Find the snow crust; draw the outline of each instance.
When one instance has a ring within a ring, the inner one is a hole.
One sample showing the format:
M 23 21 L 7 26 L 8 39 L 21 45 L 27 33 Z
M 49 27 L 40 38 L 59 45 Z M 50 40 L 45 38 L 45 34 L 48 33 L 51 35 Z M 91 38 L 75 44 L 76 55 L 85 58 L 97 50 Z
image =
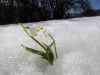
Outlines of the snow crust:
M 100 20 L 100 16 L 96 17 L 89 17 L 79 18 L 64 20 L 59 20 L 45 21 L 33 23 L 26 23 L 23 25 L 27 25 L 29 26 L 33 24 L 40 24 L 44 27 L 50 30 L 52 34 L 56 41 L 58 54 L 59 55 L 59 59 L 55 59 L 54 61 L 54 65 L 51 66 L 48 62 L 48 61 L 41 59 L 40 56 L 28 52 L 19 45 L 22 44 L 23 44 L 29 47 L 30 47 L 41 50 L 41 49 L 36 43 L 32 41 L 32 39 L 28 37 L 21 27 L 17 24 L 6 25 L 0 26 L 0 75 L 100 75 Z M 40 40 L 42 40 L 38 38 L 38 37 L 36 38 Z M 47 38 L 46 40 L 48 40 Z

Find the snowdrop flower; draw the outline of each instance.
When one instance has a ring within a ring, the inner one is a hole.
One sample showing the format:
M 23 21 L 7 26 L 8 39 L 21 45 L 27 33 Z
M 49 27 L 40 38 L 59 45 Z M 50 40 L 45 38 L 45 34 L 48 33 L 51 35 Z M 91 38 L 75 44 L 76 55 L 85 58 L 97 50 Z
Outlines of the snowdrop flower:
M 41 40 L 43 36 L 46 37 L 47 37 L 49 36 L 47 35 L 52 33 L 48 30 L 44 28 L 42 29 L 38 32 L 38 36 L 41 37 Z
M 34 37 L 35 36 L 37 36 L 37 34 L 40 30 L 44 29 L 39 25 L 34 25 L 36 24 L 33 25 L 29 27 L 29 31 L 30 35 Z
M 46 38 L 48 35 L 49 34 L 51 34 L 49 30 L 45 29 L 42 29 L 42 32 Z
M 35 36 L 40 35 L 42 37 L 43 34 L 46 38 L 48 35 L 49 34 L 51 34 L 49 30 L 45 29 L 40 25 L 37 25 L 35 24 L 29 27 L 29 31 L 30 35 L 34 37 Z

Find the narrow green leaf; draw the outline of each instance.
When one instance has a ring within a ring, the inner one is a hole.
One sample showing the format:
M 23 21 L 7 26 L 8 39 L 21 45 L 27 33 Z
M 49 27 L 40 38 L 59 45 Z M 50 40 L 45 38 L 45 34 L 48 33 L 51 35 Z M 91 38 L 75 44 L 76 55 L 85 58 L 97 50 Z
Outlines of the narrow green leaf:
M 36 39 L 31 36 L 30 37 L 38 44 L 45 50 L 47 49 Z
M 51 65 L 53 64 L 53 61 L 51 61 L 47 54 L 41 51 L 38 51 L 34 49 L 27 47 L 21 44 L 22 48 L 23 47 L 28 51 L 35 54 L 40 55 L 43 57 L 41 58 L 48 60 Z
M 45 53 L 41 51 L 36 50 L 25 46 L 24 45 L 20 45 L 22 46 L 28 51 L 32 53 L 37 54 L 43 56 L 45 55 Z
M 49 46 L 50 49 L 54 43 L 53 41 Z
M 48 47 L 45 43 L 41 42 L 45 45 L 46 49 L 46 53 L 52 62 L 53 62 L 54 56 L 53 52 L 52 51 L 49 46 Z
M 52 66 L 53 62 L 53 59 L 49 57 L 51 56 L 48 55 L 52 55 L 47 52 L 46 55 L 47 59 L 50 63 Z

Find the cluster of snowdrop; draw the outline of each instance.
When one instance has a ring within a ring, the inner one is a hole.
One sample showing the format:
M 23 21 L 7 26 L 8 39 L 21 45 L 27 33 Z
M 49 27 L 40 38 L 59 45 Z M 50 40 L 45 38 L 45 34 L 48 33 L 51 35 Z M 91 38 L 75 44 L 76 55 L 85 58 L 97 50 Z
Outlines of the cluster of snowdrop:
M 41 55 L 43 59 L 45 59 L 49 61 L 51 65 L 53 64 L 54 56 L 53 51 L 51 49 L 52 46 L 54 46 L 56 58 L 58 58 L 56 47 L 56 44 L 54 39 L 51 35 L 50 31 L 46 29 L 45 29 L 40 25 L 33 25 L 29 27 L 27 25 L 26 27 L 24 26 L 20 23 L 19 22 L 20 25 L 24 30 L 28 36 L 32 39 L 34 40 L 32 41 L 35 41 L 38 45 L 39 43 L 39 47 L 40 45 L 44 50 L 46 52 L 44 52 L 30 48 L 26 46 L 21 44 L 21 46 L 22 46 L 28 51 L 35 54 L 40 55 Z M 53 40 L 50 45 L 47 45 L 47 44 L 43 42 L 40 42 L 34 37 L 39 35 L 44 35 L 46 38 L 48 36 Z

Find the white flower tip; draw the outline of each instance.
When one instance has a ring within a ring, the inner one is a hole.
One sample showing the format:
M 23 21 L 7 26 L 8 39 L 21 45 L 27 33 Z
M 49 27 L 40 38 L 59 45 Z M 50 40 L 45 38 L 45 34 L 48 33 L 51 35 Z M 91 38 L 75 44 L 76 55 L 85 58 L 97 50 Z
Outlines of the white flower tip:
M 38 24 L 37 27 L 41 30 L 44 28 L 42 26 Z

